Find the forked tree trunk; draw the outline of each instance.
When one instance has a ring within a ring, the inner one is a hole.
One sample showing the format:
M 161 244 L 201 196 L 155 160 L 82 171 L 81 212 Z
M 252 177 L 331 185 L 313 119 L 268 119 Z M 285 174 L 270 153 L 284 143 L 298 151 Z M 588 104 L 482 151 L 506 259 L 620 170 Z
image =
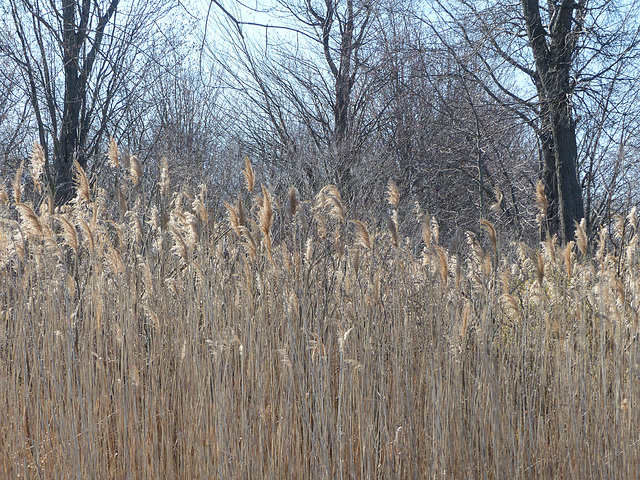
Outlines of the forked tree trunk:
M 542 164 L 541 175 L 550 205 L 555 209 L 549 212 L 549 233 L 559 233 L 562 241 L 567 242 L 574 237 L 574 222 L 582 220 L 584 212 L 581 186 L 578 179 L 576 130 L 571 101 L 573 91 L 571 76 L 571 68 L 576 46 L 576 20 L 574 16 L 581 5 L 573 0 L 564 0 L 548 2 L 549 14 L 548 32 L 543 25 L 539 0 L 522 0 L 522 6 L 529 42 L 536 65 L 536 85 L 540 107 Z

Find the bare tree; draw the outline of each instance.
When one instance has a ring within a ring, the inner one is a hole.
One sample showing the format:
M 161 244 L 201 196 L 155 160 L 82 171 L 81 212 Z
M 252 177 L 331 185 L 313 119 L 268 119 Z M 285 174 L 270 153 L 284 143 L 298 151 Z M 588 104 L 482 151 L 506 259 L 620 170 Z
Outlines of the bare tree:
M 271 124 L 275 135 L 270 136 L 279 146 L 272 145 L 272 149 L 281 151 L 290 160 L 296 157 L 305 146 L 295 140 L 301 133 L 325 160 L 315 165 L 306 165 L 309 176 L 322 171 L 327 179 L 341 185 L 345 191 L 352 188 L 352 171 L 367 140 L 367 133 L 376 127 L 366 106 L 371 98 L 371 73 L 377 63 L 372 45 L 376 33 L 373 26 L 379 15 L 371 3 L 352 0 L 280 0 L 262 16 L 269 16 L 270 20 L 261 22 L 243 20 L 246 10 L 238 10 L 214 0 L 216 6 L 231 23 L 226 32 L 233 40 L 233 56 L 216 55 L 232 78 L 229 87 L 241 91 L 250 104 L 256 107 L 262 118 Z
M 86 169 L 89 158 L 96 158 L 106 134 L 113 133 L 118 111 L 127 100 L 122 98 L 123 86 L 140 66 L 138 62 L 143 55 L 145 42 L 149 41 L 154 24 L 171 6 L 165 2 L 129 0 L 63 0 L 59 2 L 44 2 L 40 0 L 8 0 L 2 26 L 12 33 L 1 46 L 0 50 L 22 74 L 24 91 L 28 97 L 38 131 L 38 138 L 47 158 L 46 169 L 48 184 L 58 203 L 67 202 L 72 192 L 74 160 Z
M 606 78 L 622 60 L 638 53 L 638 29 L 631 12 L 638 6 L 609 1 L 593 2 L 586 0 L 554 0 L 541 5 L 538 0 L 522 0 L 519 5 L 488 1 L 479 3 L 462 0 L 453 7 L 447 3 L 437 0 L 438 12 L 443 21 L 438 25 L 429 18 L 423 19 L 469 73 L 477 78 L 488 93 L 505 106 L 515 111 L 537 134 L 540 156 L 540 173 L 550 205 L 548 226 L 551 234 L 558 232 L 565 242 L 573 237 L 574 222 L 584 217 L 583 193 L 578 170 L 578 128 L 576 120 L 576 96 L 598 94 L 598 81 Z M 528 78 L 535 89 L 532 95 L 517 81 L 507 79 Z M 480 65 L 489 75 L 480 79 L 470 64 Z

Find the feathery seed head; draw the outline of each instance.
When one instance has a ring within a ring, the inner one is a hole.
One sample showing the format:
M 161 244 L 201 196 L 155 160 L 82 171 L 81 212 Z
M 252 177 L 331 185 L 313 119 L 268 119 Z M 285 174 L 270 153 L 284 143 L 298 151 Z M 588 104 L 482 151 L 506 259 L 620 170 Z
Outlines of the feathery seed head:
M 390 215 L 385 215 L 388 229 L 390 234 L 393 246 L 396 247 L 398 246 L 398 229 L 397 214 L 397 210 L 394 210 L 394 214 Z
M 292 218 L 297 213 L 299 205 L 299 192 L 295 186 L 291 186 L 288 193 L 288 213 Z
M 114 138 L 110 136 L 108 152 L 108 162 L 111 167 L 115 169 L 119 169 L 119 150 L 116 142 Z
M 496 231 L 492 223 L 482 218 L 480 221 L 482 228 L 488 233 L 493 248 L 494 256 L 498 255 L 497 254 L 497 236 Z
M 634 233 L 637 228 L 637 208 L 635 205 L 631 210 L 627 216 L 627 219 L 630 225 L 634 230 Z
M 536 187 L 536 203 L 543 217 L 546 217 L 549 205 L 547 196 L 546 195 L 544 185 L 541 180 L 538 180 Z
M 64 239 L 68 246 L 72 248 L 77 255 L 79 246 L 77 230 L 69 220 L 63 215 L 57 215 L 55 218 L 59 221 L 62 227 L 62 235 Z
M 170 184 L 168 164 L 166 157 L 161 160 L 162 162 L 161 171 L 159 185 L 160 189 L 160 193 L 163 198 L 166 197 L 169 191 Z
M 446 253 L 444 249 L 440 245 L 436 245 L 435 247 L 438 258 L 438 264 L 439 272 L 441 276 L 443 283 L 447 284 L 449 273 L 449 267 Z
M 346 223 L 346 212 L 341 200 L 340 193 L 335 185 L 331 184 L 324 186 L 316 196 L 316 204 L 318 208 L 328 210 L 329 215 L 334 218 L 343 223 Z
M 259 215 L 260 228 L 265 238 L 269 236 L 270 229 L 273 223 L 274 214 L 273 210 L 271 194 L 262 183 L 262 204 L 260 208 Z
M 24 165 L 24 161 L 22 161 L 16 173 L 16 174 L 12 183 L 14 200 L 15 204 L 21 203 L 21 198 L 22 190 L 21 179 Z
M 363 222 L 356 220 L 350 220 L 356 227 L 356 243 L 367 249 L 371 249 L 372 245 L 371 238 L 368 230 L 366 226 Z
M 136 186 L 143 174 L 141 165 L 136 155 L 129 155 L 129 170 L 130 176 L 132 183 Z
M 421 216 L 420 220 L 422 224 L 421 233 L 423 239 L 428 249 L 431 245 L 432 240 L 431 223 L 431 219 L 429 214 L 426 212 Z
M 393 206 L 397 208 L 399 203 L 399 192 L 396 184 L 394 180 L 390 179 L 388 183 L 387 190 L 388 195 L 387 199 L 389 203 Z
M 615 238 L 619 239 L 623 239 L 625 232 L 625 226 L 626 218 L 619 214 L 615 214 L 614 217 L 614 234 Z
M 195 197 L 192 203 L 192 207 L 199 219 L 203 224 L 208 224 L 208 215 L 207 210 L 205 206 L 200 197 Z
M 43 230 L 42 226 L 38 217 L 30 206 L 24 203 L 16 203 L 16 208 L 20 214 L 21 220 L 22 229 L 26 232 L 28 236 L 37 237 L 39 238 L 43 236 Z
M 242 170 L 246 183 L 247 190 L 251 193 L 253 193 L 255 186 L 255 174 L 248 156 L 245 156 L 245 169 Z
M 608 237 L 608 232 L 604 225 L 600 229 L 598 243 L 598 250 L 596 253 L 596 258 L 601 261 L 605 260 L 606 252 L 606 244 Z
M 0 204 L 3 205 L 7 205 L 9 202 L 9 197 L 3 185 L 0 184 Z
M 83 235 L 88 243 L 88 248 L 89 252 L 93 254 L 95 251 L 95 239 L 93 230 L 85 220 L 81 218 L 77 220 Z
M 495 200 L 496 200 L 490 207 L 490 209 L 496 213 L 497 215 L 501 215 L 503 212 L 503 207 L 502 209 L 503 204 L 504 196 L 503 194 L 497 185 L 496 186 L 494 190 Z
M 42 147 L 36 140 L 34 142 L 31 159 L 30 171 L 32 179 L 33 179 L 34 185 L 38 192 L 41 192 L 41 187 L 40 178 L 44 170 L 46 160 L 45 159 L 44 151 Z
M 75 180 L 77 192 L 75 203 L 78 206 L 84 203 L 90 204 L 90 190 L 89 183 L 84 170 L 78 162 L 74 159 L 75 176 Z
M 552 263 L 556 264 L 556 252 L 555 248 L 557 243 L 557 234 L 555 234 L 551 237 L 547 231 L 546 240 L 542 242 L 543 248 L 549 257 Z

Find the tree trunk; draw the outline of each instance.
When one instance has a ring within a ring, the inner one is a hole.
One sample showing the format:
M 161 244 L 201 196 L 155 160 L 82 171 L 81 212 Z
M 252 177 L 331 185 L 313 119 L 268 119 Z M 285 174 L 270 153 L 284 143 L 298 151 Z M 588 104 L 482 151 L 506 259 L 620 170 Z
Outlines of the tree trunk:
M 582 220 L 584 214 L 582 191 L 578 178 L 577 165 L 577 149 L 576 132 L 571 103 L 572 88 L 571 79 L 571 67 L 575 46 L 575 35 L 580 34 L 573 31 L 574 25 L 574 10 L 579 6 L 572 0 L 563 0 L 558 3 L 549 1 L 549 31 L 543 26 L 539 0 L 522 0 L 522 6 L 529 42 L 536 65 L 536 76 L 535 80 L 540 108 L 541 133 L 540 137 L 543 160 L 541 175 L 543 180 L 550 205 L 557 205 L 557 219 L 554 211 L 549 212 L 549 233 L 559 232 L 562 242 L 569 242 L 574 236 L 574 222 Z
M 584 210 L 581 185 L 578 181 L 577 162 L 577 148 L 575 124 L 570 111 L 556 112 L 553 123 L 554 129 L 554 139 L 556 158 L 556 174 L 558 185 L 558 200 L 560 215 L 560 230 L 562 238 L 566 242 L 573 238 L 575 230 L 574 222 L 582 219 L 584 215 Z

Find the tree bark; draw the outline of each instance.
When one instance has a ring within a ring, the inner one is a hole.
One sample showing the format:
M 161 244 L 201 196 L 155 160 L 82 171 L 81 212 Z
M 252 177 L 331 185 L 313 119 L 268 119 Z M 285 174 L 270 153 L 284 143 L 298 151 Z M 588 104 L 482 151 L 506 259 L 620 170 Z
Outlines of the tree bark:
M 558 232 L 563 242 L 567 242 L 573 238 L 574 222 L 582 220 L 584 211 L 581 186 L 578 180 L 576 128 L 571 101 L 573 90 L 570 71 L 575 50 L 575 28 L 574 11 L 581 6 L 572 0 L 562 0 L 558 2 L 548 2 L 549 12 L 549 32 L 543 26 L 539 0 L 522 0 L 522 6 L 529 42 L 536 65 L 536 85 L 540 107 L 542 166 L 541 176 L 544 183 L 550 205 L 556 205 L 557 215 L 552 210 L 548 219 L 550 233 Z

